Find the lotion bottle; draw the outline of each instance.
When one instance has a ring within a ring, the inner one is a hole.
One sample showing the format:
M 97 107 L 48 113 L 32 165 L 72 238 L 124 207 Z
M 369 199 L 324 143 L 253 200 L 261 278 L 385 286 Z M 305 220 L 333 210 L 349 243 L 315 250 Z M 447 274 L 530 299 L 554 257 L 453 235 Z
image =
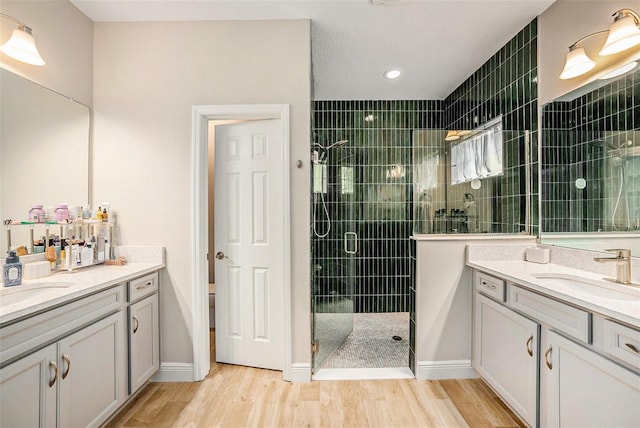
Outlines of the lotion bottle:
M 6 259 L 3 268 L 4 287 L 16 286 L 21 285 L 22 281 L 22 264 L 19 260 L 19 257 L 17 256 L 15 251 L 11 250 L 8 257 Z

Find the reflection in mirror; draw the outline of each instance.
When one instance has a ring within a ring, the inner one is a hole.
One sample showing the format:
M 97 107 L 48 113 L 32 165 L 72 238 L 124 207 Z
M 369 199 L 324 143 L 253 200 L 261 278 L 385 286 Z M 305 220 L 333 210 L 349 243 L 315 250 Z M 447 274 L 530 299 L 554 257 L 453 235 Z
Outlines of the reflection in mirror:
M 530 132 L 505 130 L 499 125 L 500 138 L 487 139 L 485 130 L 475 134 L 467 130 L 460 138 L 451 139 L 452 131 L 434 130 L 414 130 L 412 134 L 413 180 L 413 234 L 437 234 L 480 233 L 515 234 L 529 232 L 531 189 L 529 184 L 531 179 Z M 462 153 L 454 154 L 455 148 L 463 148 Z M 453 131 L 457 136 L 461 131 Z
M 27 220 L 29 209 L 36 204 L 42 204 L 45 208 L 67 203 L 71 206 L 86 206 L 89 199 L 89 138 L 90 116 L 89 108 L 70 99 L 3 69 L 0 70 L 0 219 Z M 30 249 L 28 227 L 12 227 L 12 247 L 23 245 Z M 0 235 L 0 257 L 4 257 L 7 246 L 5 230 Z M 36 239 L 44 234 L 44 226 L 36 226 Z
M 614 80 L 598 83 L 598 87 L 587 93 L 583 87 L 574 98 L 569 95 L 543 106 L 541 179 L 542 193 L 541 242 L 585 249 L 602 250 L 609 248 L 630 248 L 634 256 L 640 256 L 640 177 L 640 69 Z

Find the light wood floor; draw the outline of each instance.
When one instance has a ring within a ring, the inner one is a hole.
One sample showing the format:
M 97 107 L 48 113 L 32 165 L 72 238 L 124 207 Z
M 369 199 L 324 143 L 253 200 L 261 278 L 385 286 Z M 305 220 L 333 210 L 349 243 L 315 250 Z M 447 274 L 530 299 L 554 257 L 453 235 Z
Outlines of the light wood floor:
M 195 383 L 151 383 L 109 423 L 107 427 L 391 427 L 524 427 L 522 423 L 495 395 L 480 379 L 459 380 L 419 381 L 414 379 L 357 381 L 316 381 L 308 383 L 291 383 L 281 380 L 281 372 L 229 365 L 212 363 L 211 373 L 204 381 Z

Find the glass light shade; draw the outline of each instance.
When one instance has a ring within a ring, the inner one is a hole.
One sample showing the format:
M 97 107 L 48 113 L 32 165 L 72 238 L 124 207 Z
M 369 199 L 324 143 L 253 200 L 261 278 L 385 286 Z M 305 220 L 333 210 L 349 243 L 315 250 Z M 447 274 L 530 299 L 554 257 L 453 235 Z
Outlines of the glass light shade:
M 604 80 L 620 76 L 634 69 L 638 65 L 638 61 L 633 61 L 599 78 L 599 80 Z
M 608 37 L 602 49 L 599 53 L 602 56 L 610 55 L 621 52 L 639 44 L 640 44 L 640 30 L 633 16 L 626 16 L 625 18 L 618 19 L 611 24 Z
M 445 137 L 445 141 L 454 141 L 460 138 L 460 137 L 457 132 L 458 131 L 448 131 Z
M 17 60 L 28 64 L 40 66 L 45 65 L 45 62 L 40 55 L 37 49 L 34 38 L 25 27 L 13 30 L 11 38 L 4 44 L 0 47 L 0 51 L 9 56 Z
M 589 71 L 595 67 L 596 63 L 587 56 L 583 47 L 576 47 L 567 52 L 564 69 L 560 75 L 560 79 L 570 79 L 581 75 Z

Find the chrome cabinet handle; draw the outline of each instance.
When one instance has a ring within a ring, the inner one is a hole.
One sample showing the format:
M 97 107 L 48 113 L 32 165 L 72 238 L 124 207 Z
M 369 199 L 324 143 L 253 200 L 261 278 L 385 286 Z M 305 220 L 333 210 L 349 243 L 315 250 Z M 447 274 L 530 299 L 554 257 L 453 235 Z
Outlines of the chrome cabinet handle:
M 552 350 L 552 346 L 549 346 L 545 353 L 545 362 L 548 369 L 552 370 L 553 368 L 553 367 L 549 359 L 549 354 L 550 354 Z
M 495 284 L 490 284 L 485 281 L 481 281 L 481 285 L 485 286 L 486 287 L 494 290 L 498 288 L 497 287 Z
M 58 376 L 58 366 L 56 362 L 54 361 L 50 361 L 49 364 L 50 368 L 53 369 L 53 377 L 49 382 L 49 387 L 53 387 L 57 380 Z
M 625 343 L 625 346 L 632 350 L 634 352 L 640 354 L 640 349 L 637 348 L 637 347 L 630 343 Z
M 533 352 L 531 348 L 532 341 L 533 339 L 533 335 L 531 335 L 528 340 L 527 339 L 526 346 L 527 352 L 529 356 L 533 356 Z
M 63 373 L 62 378 L 63 380 L 66 379 L 70 371 L 71 361 L 70 363 L 70 358 L 68 355 L 64 354 L 63 353 L 62 358 L 66 364 L 66 369 Z
M 353 232 L 345 232 L 343 236 L 344 244 L 344 249 L 345 253 L 350 254 L 356 254 L 358 250 L 358 237 L 357 233 Z M 349 240 L 348 237 L 353 237 L 353 243 L 354 241 L 353 249 L 349 251 L 348 244 Z
M 133 333 L 135 334 L 139 328 L 139 318 L 138 320 L 137 316 L 133 316 L 133 320 L 135 324 L 134 326 Z

